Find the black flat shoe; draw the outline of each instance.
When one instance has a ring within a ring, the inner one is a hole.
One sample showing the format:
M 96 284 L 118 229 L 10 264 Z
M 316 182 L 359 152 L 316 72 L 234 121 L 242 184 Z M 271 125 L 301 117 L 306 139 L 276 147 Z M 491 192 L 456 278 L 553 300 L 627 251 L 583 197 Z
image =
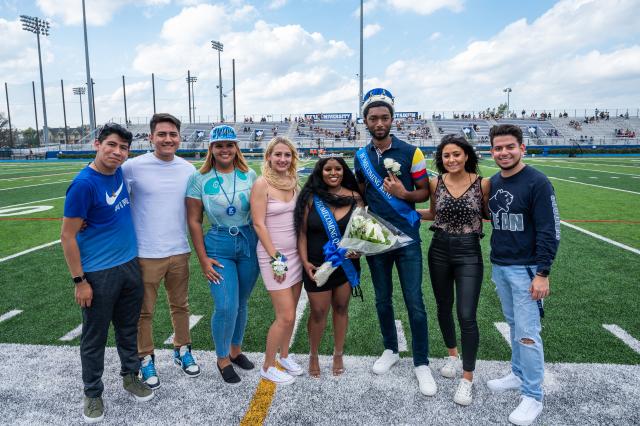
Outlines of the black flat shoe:
M 238 383 L 242 380 L 241 379 L 237 374 L 234 369 L 232 365 L 227 365 L 226 367 L 222 368 L 216 363 L 218 369 L 223 379 L 226 383 L 233 384 Z
M 236 358 L 231 357 L 229 358 L 231 362 L 235 364 L 244 370 L 251 370 L 255 368 L 255 366 L 244 354 L 240 353 Z

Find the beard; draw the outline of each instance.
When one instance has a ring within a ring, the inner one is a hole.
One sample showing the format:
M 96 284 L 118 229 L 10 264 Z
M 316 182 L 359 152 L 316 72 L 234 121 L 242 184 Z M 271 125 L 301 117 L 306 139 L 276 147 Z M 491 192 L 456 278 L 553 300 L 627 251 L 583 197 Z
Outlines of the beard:
M 373 130 L 367 127 L 367 128 L 371 135 L 373 139 L 379 140 L 383 140 L 387 138 L 389 136 L 391 128 L 389 128 L 385 129 L 385 132 L 383 136 L 381 137 L 377 137 L 375 133 L 375 129 Z

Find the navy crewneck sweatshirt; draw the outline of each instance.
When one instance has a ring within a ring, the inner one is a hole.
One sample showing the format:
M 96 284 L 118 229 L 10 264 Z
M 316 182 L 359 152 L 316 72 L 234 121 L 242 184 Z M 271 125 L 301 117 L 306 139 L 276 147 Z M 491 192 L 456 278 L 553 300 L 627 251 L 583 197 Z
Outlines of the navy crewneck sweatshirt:
M 493 229 L 491 240 L 491 262 L 498 265 L 537 265 L 537 271 L 550 270 L 557 251 L 560 239 L 560 220 L 554 190 L 549 180 L 544 174 L 530 166 L 525 166 L 520 172 L 505 179 L 499 172 L 491 178 L 491 187 L 489 203 Z

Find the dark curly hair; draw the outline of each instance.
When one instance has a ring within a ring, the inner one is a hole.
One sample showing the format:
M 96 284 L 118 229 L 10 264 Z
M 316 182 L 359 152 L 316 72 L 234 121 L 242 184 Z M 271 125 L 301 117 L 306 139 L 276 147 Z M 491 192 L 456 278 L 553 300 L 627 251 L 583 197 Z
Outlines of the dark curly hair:
M 354 201 L 352 197 L 338 196 L 329 192 L 327 184 L 323 181 L 322 172 L 324 167 L 329 160 L 335 160 L 342 166 L 343 172 L 342 187 L 346 188 L 358 194 L 362 197 L 355 176 L 343 158 L 339 157 L 326 157 L 317 161 L 312 172 L 303 187 L 297 200 L 294 215 L 294 222 L 297 236 L 300 233 L 304 216 L 304 212 L 314 195 L 319 196 L 322 201 L 330 205 L 338 207 L 352 204 Z
M 447 172 L 446 168 L 445 168 L 442 156 L 443 150 L 446 145 L 455 144 L 463 150 L 467 156 L 467 159 L 465 163 L 465 171 L 479 175 L 479 169 L 478 165 L 479 161 L 478 157 L 474 149 L 468 141 L 463 136 L 452 134 L 448 134 L 442 138 L 440 143 L 437 148 L 434 156 L 433 163 L 440 174 L 443 174 Z

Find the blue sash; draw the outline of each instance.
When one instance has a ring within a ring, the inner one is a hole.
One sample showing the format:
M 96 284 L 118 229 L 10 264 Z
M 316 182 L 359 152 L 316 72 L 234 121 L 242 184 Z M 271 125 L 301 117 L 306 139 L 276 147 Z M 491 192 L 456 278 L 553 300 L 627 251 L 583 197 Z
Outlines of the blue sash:
M 383 199 L 387 201 L 394 211 L 404 218 L 412 226 L 420 220 L 420 216 L 409 204 L 402 200 L 395 197 L 387 192 L 383 188 L 383 178 L 381 178 L 375 170 L 369 159 L 365 146 L 359 149 L 356 153 L 356 157 L 359 161 L 362 167 L 365 176 L 376 190 L 379 192 Z
M 314 195 L 313 201 L 317 212 L 321 220 L 328 237 L 329 241 L 324 245 L 323 250 L 325 257 L 325 261 L 331 262 L 333 267 L 343 266 L 342 267 L 351 286 L 356 288 L 360 283 L 360 279 L 359 274 L 350 259 L 345 258 L 346 249 L 337 247 L 342 237 L 337 223 L 331 211 L 325 205 L 319 197 Z

